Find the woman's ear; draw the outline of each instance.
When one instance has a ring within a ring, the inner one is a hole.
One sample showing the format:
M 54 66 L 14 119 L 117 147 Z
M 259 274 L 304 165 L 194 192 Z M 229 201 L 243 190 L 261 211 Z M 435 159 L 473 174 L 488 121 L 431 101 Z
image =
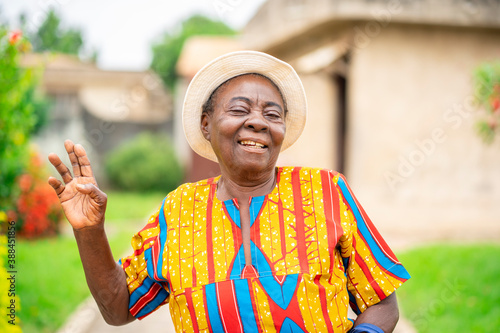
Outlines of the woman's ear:
M 211 118 L 209 114 L 207 113 L 202 113 L 201 120 L 201 130 L 206 140 L 210 142 L 210 126 Z

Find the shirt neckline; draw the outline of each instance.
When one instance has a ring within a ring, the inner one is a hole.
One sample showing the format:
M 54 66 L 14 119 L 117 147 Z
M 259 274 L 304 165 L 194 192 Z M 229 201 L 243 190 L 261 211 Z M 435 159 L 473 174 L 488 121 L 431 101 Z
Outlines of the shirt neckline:
M 283 169 L 283 167 L 275 167 L 276 171 L 276 176 L 277 176 L 275 185 L 274 186 L 272 191 L 267 194 L 261 196 L 251 197 L 250 198 L 250 205 L 258 199 L 262 198 L 262 201 L 266 199 L 271 195 L 277 194 L 279 190 L 279 183 Z M 214 194 L 214 199 L 213 200 L 218 203 L 223 203 L 227 206 L 229 206 L 233 205 L 237 207 L 239 211 L 239 207 L 236 198 L 229 199 L 224 201 L 219 199 L 217 196 L 217 186 L 219 181 L 222 175 L 218 175 L 220 176 L 215 177 L 213 183 L 211 185 L 215 187 Z

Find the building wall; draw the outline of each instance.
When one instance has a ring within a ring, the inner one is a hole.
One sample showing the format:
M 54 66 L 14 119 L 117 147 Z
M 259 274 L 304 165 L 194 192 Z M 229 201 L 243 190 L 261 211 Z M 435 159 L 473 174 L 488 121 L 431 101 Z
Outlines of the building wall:
M 90 64 L 83 63 L 74 56 L 41 54 L 28 54 L 22 60 L 23 65 L 27 67 L 43 67 L 42 89 L 52 102 L 48 115 L 49 119 L 48 123 L 34 139 L 44 159 L 51 152 L 58 154 L 66 164 L 70 164 L 64 148 L 64 140 L 69 139 L 84 146 L 92 163 L 94 173 L 100 185 L 105 185 L 107 180 L 104 170 L 104 164 L 107 153 L 137 134 L 146 131 L 170 135 L 172 131 L 171 113 L 172 109 L 170 94 L 164 88 L 160 78 L 152 72 L 103 71 Z
M 337 164 L 335 152 L 336 140 L 336 129 L 337 102 L 335 91 L 335 83 L 332 77 L 326 73 L 317 73 L 313 74 L 302 74 L 301 79 L 306 93 L 308 105 L 308 110 L 306 126 L 303 133 L 296 143 L 287 150 L 281 153 L 278 161 L 278 165 L 292 165 L 321 167 L 331 169 L 337 169 Z
M 500 43 L 498 31 L 409 25 L 404 26 L 392 25 L 384 29 L 364 47 L 354 50 L 350 64 L 348 157 L 346 172 L 368 211 L 375 215 L 378 225 L 387 230 L 401 229 L 430 238 L 457 237 L 498 237 L 500 230 L 500 157 L 497 143 L 488 147 L 481 141 L 474 128 L 477 111 L 473 101 L 472 73 L 479 63 L 500 58 Z M 440 225 L 441 235 L 432 234 L 436 223 Z

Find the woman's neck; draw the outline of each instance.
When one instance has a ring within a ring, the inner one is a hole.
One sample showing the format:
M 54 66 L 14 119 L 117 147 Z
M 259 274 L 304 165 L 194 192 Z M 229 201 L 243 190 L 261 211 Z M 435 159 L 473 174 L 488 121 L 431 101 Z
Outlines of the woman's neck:
M 256 197 L 266 195 L 272 192 L 276 184 L 277 174 L 276 170 L 275 170 L 258 178 L 253 179 L 245 178 L 235 179 L 235 177 L 231 177 L 223 172 L 221 177 L 218 182 L 217 187 L 217 198 L 222 201 L 237 198 L 238 202 L 242 202 L 250 197 Z

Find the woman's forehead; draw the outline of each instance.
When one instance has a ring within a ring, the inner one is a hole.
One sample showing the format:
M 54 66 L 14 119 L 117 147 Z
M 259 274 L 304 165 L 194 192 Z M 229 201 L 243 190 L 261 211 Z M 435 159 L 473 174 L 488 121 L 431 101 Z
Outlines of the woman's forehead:
M 248 90 L 248 92 L 251 92 L 258 88 L 262 92 L 261 88 L 268 89 L 270 90 L 266 90 L 272 93 L 276 93 L 279 97 L 282 103 L 284 104 L 282 95 L 279 89 L 273 81 L 263 75 L 251 73 L 252 74 L 245 74 L 232 78 L 227 81 L 216 90 L 215 94 L 217 98 L 225 97 L 228 92 L 232 94 L 237 90 L 241 91 L 242 90 Z

